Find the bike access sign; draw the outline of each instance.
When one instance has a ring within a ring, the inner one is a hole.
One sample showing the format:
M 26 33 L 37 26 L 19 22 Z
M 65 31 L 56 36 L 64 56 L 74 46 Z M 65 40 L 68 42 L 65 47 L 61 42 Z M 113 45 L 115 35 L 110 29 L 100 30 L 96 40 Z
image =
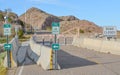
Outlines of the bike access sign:
M 4 24 L 3 29 L 4 27 L 4 35 L 6 36 L 7 35 L 11 35 L 11 25 L 9 24 Z
M 60 26 L 59 22 L 53 22 L 52 25 L 52 34 L 56 36 L 58 34 L 60 34 Z M 52 44 L 52 49 L 55 50 L 59 50 L 60 49 L 60 45 L 56 43 Z M 56 37 L 55 38 L 56 40 Z M 55 40 L 55 42 L 56 42 L 56 41 Z

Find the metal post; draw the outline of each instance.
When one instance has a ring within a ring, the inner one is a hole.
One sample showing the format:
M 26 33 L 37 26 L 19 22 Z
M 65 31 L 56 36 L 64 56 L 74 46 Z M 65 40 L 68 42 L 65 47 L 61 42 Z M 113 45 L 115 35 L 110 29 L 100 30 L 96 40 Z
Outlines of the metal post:
M 10 50 L 7 50 L 7 58 L 8 64 L 8 68 L 11 68 L 11 63 L 10 54 Z M 8 21 L 8 15 L 10 10 L 8 9 L 7 8 L 7 13 L 5 18 L 5 22 L 7 25 Z M 7 38 L 9 38 L 7 34 L 6 38 L 7 40 L 7 45 L 9 43 L 9 39 Z
M 67 44 L 66 37 L 65 38 L 65 46 Z
M 11 64 L 10 57 L 10 50 L 7 50 L 7 58 L 8 64 L 8 68 L 11 68 Z M 6 38 L 7 40 L 7 45 L 9 43 L 8 34 Z
M 43 39 L 43 46 L 44 44 L 44 37 Z
M 57 50 L 55 50 L 55 69 L 58 69 L 57 64 Z M 57 35 L 55 33 L 55 43 L 57 43 Z

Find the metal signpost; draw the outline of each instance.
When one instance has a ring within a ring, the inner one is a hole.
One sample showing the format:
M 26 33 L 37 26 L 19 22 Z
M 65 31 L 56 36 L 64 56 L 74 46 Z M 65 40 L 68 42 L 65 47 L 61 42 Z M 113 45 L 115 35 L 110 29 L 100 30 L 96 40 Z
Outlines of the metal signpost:
M 107 39 L 110 38 L 115 38 L 117 34 L 117 28 L 114 26 L 107 26 L 103 27 L 103 35 L 107 37 Z
M 52 22 L 52 34 L 56 35 L 55 36 L 55 41 L 53 45 L 52 43 L 52 48 L 54 55 L 53 54 L 53 59 L 56 59 L 54 60 L 56 61 L 53 60 L 53 64 L 55 64 L 54 69 L 58 69 L 57 58 L 57 50 L 59 50 L 60 46 L 59 48 L 59 44 L 57 44 L 57 34 L 61 33 L 60 32 L 60 26 L 59 22 Z
M 11 26 L 12 25 L 8 24 L 8 15 L 10 10 L 8 9 L 7 8 L 7 13 L 5 17 L 4 16 L 5 22 L 5 23 L 3 27 L 4 29 L 4 35 L 6 36 L 7 42 L 8 43 L 4 44 L 4 49 L 7 50 L 7 56 L 8 68 L 11 68 L 11 60 L 10 55 L 11 57 L 11 51 L 10 51 L 12 47 L 11 43 L 10 45 L 9 43 L 9 39 L 8 38 L 10 37 L 7 37 L 11 35 Z

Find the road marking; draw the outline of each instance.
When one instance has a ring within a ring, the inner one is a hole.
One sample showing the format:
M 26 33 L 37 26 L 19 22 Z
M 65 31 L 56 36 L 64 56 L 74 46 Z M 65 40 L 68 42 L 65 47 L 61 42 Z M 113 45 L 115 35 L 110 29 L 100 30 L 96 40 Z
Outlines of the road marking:
M 18 75 L 22 75 L 22 72 L 24 67 L 25 61 L 22 65 L 22 66 L 18 74 Z

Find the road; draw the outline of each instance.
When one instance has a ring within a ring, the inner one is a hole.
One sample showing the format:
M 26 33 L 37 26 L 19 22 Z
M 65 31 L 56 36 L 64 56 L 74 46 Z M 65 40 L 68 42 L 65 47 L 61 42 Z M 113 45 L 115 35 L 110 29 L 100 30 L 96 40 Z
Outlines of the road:
M 109 54 L 102 53 L 91 50 L 81 48 L 70 45 L 62 45 L 61 48 L 62 49 L 58 51 L 58 63 L 60 64 L 61 68 L 61 70 L 51 70 L 47 71 L 43 70 L 40 66 L 37 66 L 32 60 L 31 61 L 27 55 L 25 59 L 25 60 L 22 64 L 22 65 L 17 68 L 15 68 L 8 70 L 8 75 L 120 75 L 120 56 Z M 27 50 L 29 50 L 28 48 Z

